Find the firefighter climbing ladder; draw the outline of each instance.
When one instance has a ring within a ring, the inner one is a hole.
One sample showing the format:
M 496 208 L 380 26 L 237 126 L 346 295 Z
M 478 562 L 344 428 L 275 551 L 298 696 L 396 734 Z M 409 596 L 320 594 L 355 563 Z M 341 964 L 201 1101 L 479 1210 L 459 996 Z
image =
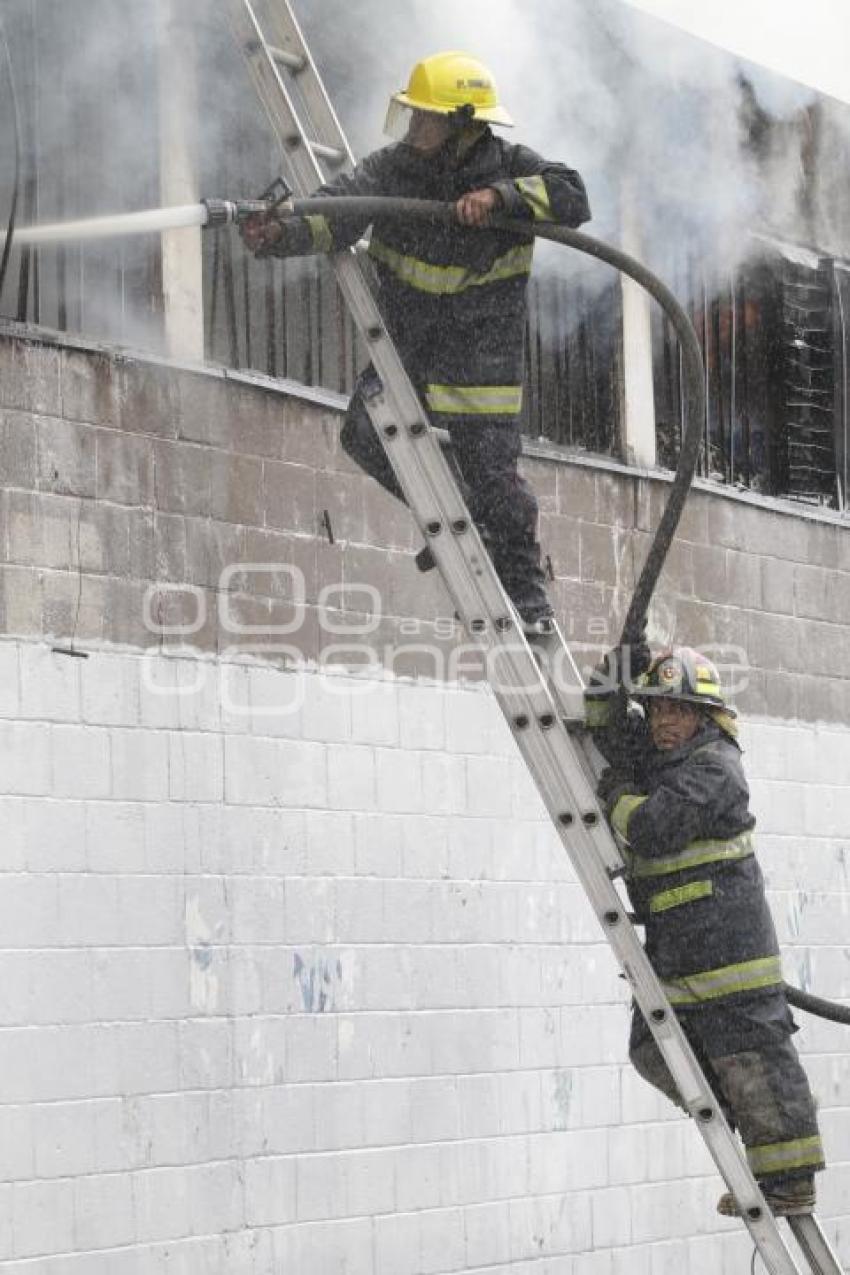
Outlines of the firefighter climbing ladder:
M 383 386 L 366 406 L 463 623 L 483 652 L 488 678 L 575 869 L 684 1099 L 742 1213 L 756 1247 L 771 1275 L 799 1275 L 800 1269 L 765 1202 L 646 957 L 614 881 L 622 874 L 623 861 L 597 802 L 590 747 L 583 726 L 582 679 L 558 630 L 528 643 L 471 520 L 433 430 L 383 323 L 355 250 L 333 258 L 338 283 L 365 341 Z M 234 38 L 245 57 L 256 88 L 284 152 L 289 177 L 298 196 L 308 196 L 316 186 L 353 166 L 353 157 L 287 0 L 223 0 Z M 799 1246 L 814 1275 L 842 1275 L 837 1261 L 813 1214 L 790 1221 Z

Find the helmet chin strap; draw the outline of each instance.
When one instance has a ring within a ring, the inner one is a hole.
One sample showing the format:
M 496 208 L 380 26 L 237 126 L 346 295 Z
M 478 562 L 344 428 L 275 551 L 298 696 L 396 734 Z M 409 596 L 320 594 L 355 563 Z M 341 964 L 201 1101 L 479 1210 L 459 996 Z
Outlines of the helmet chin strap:
M 458 107 L 447 116 L 452 135 L 456 135 L 461 133 L 475 121 L 475 106 L 469 102 Z
M 462 160 L 488 128 L 486 122 L 475 118 L 475 108 L 469 103 L 449 114 L 450 135 L 447 142 L 454 147 L 454 152 L 458 160 Z

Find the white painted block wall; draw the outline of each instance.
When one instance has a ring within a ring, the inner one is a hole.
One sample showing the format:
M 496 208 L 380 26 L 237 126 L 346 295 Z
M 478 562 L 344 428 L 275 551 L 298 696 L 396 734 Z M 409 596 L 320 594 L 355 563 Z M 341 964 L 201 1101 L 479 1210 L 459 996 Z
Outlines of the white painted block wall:
M 712 1211 L 721 1186 L 696 1133 L 626 1066 L 627 993 L 489 692 L 281 671 L 255 665 L 101 652 L 77 660 L 36 644 L 1 642 L 0 655 L 0 827 L 0 1275 L 439 1275 L 475 1271 L 479 1275 L 711 1275 L 748 1269 L 750 1248 L 740 1229 Z M 850 997 L 847 912 L 850 905 L 850 731 L 751 721 L 744 728 L 763 858 L 791 977 L 830 997 Z M 850 1040 L 847 1030 L 807 1019 L 799 1041 L 821 1101 L 832 1168 L 822 1181 L 822 1215 L 846 1261 L 850 1255 Z

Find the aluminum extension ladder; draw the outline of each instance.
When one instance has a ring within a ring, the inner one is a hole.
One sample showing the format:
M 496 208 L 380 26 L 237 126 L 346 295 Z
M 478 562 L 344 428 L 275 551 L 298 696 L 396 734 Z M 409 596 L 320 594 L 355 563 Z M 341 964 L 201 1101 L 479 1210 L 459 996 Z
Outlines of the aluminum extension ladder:
M 687 1106 L 741 1212 L 758 1251 L 771 1275 L 800 1275 L 800 1268 L 749 1170 L 743 1150 L 732 1133 L 650 965 L 615 883 L 623 874 L 624 863 L 596 797 L 594 751 L 584 724 L 583 681 L 559 630 L 527 640 L 462 499 L 438 441 L 387 332 L 355 249 L 333 257 L 338 284 L 369 350 L 384 388 L 367 402 L 369 414 L 464 625 L 484 654 L 488 678 L 570 859 Z M 234 38 L 243 55 L 280 146 L 296 197 L 308 197 L 318 185 L 353 167 L 354 159 L 288 0 L 222 0 Z M 788 1219 L 809 1270 L 817 1275 L 841 1275 L 840 1266 L 814 1215 Z

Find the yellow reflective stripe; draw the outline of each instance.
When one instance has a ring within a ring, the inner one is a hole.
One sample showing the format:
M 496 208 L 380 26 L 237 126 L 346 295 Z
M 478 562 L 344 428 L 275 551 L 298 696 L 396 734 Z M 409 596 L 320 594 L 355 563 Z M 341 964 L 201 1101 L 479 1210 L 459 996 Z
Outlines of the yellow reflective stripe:
M 692 901 L 712 895 L 713 891 L 713 885 L 711 881 L 695 881 L 683 886 L 661 892 L 650 897 L 649 904 L 650 913 L 658 913 Z
M 308 215 L 305 218 L 311 234 L 313 246 L 317 252 L 332 252 L 334 248 L 333 237 L 328 219 L 321 215 Z
M 747 1158 L 753 1173 L 761 1176 L 806 1167 L 816 1167 L 825 1163 L 824 1151 L 820 1135 L 813 1136 L 777 1143 L 747 1148 Z
M 705 681 L 697 680 L 696 685 L 696 693 L 700 694 L 720 696 L 720 686 L 716 682 L 710 681 Z
M 666 995 L 672 1005 L 691 1005 L 743 992 L 782 984 L 781 957 L 771 956 L 676 978 L 661 982 Z
M 496 260 L 490 270 L 482 274 L 478 274 L 463 266 L 438 266 L 414 257 L 401 254 L 373 236 L 368 253 L 384 264 L 404 283 L 421 291 L 437 295 L 447 295 L 459 293 L 471 287 L 484 286 L 529 272 L 531 268 L 533 244 L 521 244 L 514 247 Z
M 618 800 L 610 816 L 610 822 L 620 836 L 627 840 L 627 828 L 629 820 L 636 809 L 648 799 L 645 795 L 629 794 L 624 794 Z
M 747 831 L 729 840 L 693 840 L 680 852 L 671 855 L 650 858 L 638 855 L 632 869 L 636 877 L 645 878 L 665 875 L 671 873 L 705 865 L 709 863 L 740 860 L 753 854 L 753 840 L 751 832 Z
M 431 385 L 426 386 L 426 398 L 429 409 L 436 413 L 459 415 L 483 415 L 518 414 L 522 405 L 522 385 L 472 386 Z
M 544 178 L 540 176 L 532 176 L 530 177 L 516 179 L 515 186 L 533 212 L 535 220 L 552 220 L 552 210 Z
M 591 729 L 597 729 L 607 724 L 611 716 L 611 696 L 605 697 L 585 696 L 585 714 L 587 726 Z

